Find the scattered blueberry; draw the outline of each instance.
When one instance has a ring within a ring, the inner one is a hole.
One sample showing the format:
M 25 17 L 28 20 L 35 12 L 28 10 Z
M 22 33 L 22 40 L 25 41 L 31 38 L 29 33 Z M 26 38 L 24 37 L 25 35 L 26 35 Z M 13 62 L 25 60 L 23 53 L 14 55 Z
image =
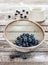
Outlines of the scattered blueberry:
M 18 10 L 15 11 L 18 12 Z
M 15 57 L 20 57 L 20 53 L 18 52 L 17 51 Z
M 33 34 L 23 33 L 22 35 L 18 36 L 15 42 L 15 46 L 16 45 L 24 47 L 28 47 L 35 46 L 39 44 L 39 41 L 35 39 L 34 35 Z
M 22 57 L 22 59 L 27 59 L 27 55 L 23 54 Z
M 26 14 L 28 14 L 28 11 L 26 11 Z
M 27 18 L 26 14 L 24 17 L 25 18 Z
M 10 58 L 13 59 L 15 58 L 15 55 L 10 55 Z
M 25 12 L 25 10 L 22 10 L 22 12 Z
M 16 10 L 16 13 L 20 14 L 20 11 Z
M 10 14 L 9 16 L 8 14 L 8 18 L 11 18 Z
M 20 18 L 23 18 L 23 16 L 20 16 Z
M 18 13 L 19 14 L 20 14 L 19 10 Z
M 19 15 L 15 13 L 15 16 Z
M 19 14 L 22 16 L 24 14 Z

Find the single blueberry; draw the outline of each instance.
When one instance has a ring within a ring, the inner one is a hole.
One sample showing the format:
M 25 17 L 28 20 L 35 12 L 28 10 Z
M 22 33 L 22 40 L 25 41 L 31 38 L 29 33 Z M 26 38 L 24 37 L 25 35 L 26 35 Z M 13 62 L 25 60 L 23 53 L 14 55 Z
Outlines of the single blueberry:
M 20 14 L 19 10 L 18 13 L 19 14 Z
M 22 37 L 20 36 L 21 37 L 17 37 L 17 41 L 18 40 L 22 42 Z
M 10 14 L 9 16 L 8 14 L 8 18 L 11 18 Z
M 20 42 L 23 43 L 23 38 L 20 38 Z
M 20 14 L 20 11 L 16 10 L 17 13 Z
M 21 35 L 26 36 L 26 34 L 24 33 Z
M 18 52 L 17 51 L 15 57 L 20 57 L 20 53 Z
M 27 57 L 24 53 L 22 56 L 22 59 L 27 59 Z
M 18 12 L 18 10 L 15 11 Z
M 15 16 L 19 15 L 15 13 Z
M 15 58 L 15 55 L 10 55 L 10 58 L 13 59 Z
M 32 39 L 32 44 L 35 45 L 35 38 Z
M 24 17 L 25 18 L 27 18 L 26 14 Z
M 16 45 L 21 46 L 21 42 L 18 40 L 16 40 Z
M 37 40 L 35 40 L 35 45 L 38 45 L 39 43 L 39 41 Z
M 21 17 L 23 14 L 20 14 Z
M 17 37 L 17 40 L 20 40 L 21 37 Z
M 26 47 L 26 43 L 24 41 L 22 44 L 22 47 Z
M 25 43 L 26 41 L 27 43 L 27 37 L 25 35 L 23 39 Z
M 30 12 L 26 11 L 26 15 L 27 14 Z
M 26 33 L 26 36 L 29 37 L 29 35 L 30 34 Z
M 29 47 L 33 46 L 32 43 L 27 44 L 29 45 Z
M 28 41 L 30 44 L 32 41 L 32 40 L 29 36 Z
M 22 10 L 22 12 L 25 12 L 25 10 Z
M 32 38 L 34 38 L 34 35 L 32 34 L 29 36 Z
M 29 43 L 27 41 L 26 43 L 26 47 L 29 47 Z
M 23 16 L 20 16 L 20 18 L 23 18 Z
M 20 35 L 21 38 L 23 38 L 23 35 Z

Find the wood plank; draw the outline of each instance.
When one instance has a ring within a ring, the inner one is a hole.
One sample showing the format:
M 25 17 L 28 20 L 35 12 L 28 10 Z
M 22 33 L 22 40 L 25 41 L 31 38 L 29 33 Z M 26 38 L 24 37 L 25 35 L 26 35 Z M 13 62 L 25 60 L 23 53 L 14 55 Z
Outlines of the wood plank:
M 48 32 L 48 26 L 47 25 L 46 26 L 44 25 L 44 26 L 42 26 L 42 27 L 44 31 Z M 0 26 L 0 32 L 3 32 L 5 28 L 5 26 L 4 25 L 2 26 L 2 25 Z M 16 27 L 14 26 L 14 27 Z M 15 28 L 14 28 L 15 29 Z M 30 30 L 30 29 L 29 30 Z M 32 30 L 32 29 L 31 30 Z
M 11 22 L 12 21 L 14 20 L 2 20 L 4 19 L 0 20 L 0 25 L 4 25 L 4 26 Z M 41 23 L 38 23 L 43 26 L 45 25 L 48 25 L 48 18 L 45 22 Z
M 23 63 L 21 62 L 26 63 L 24 62 L 28 63 L 27 62 L 29 63 L 30 62 L 34 63 L 32 62 L 48 62 L 48 52 L 32 52 L 29 58 L 25 60 L 24 60 L 21 58 L 16 58 L 12 60 L 9 58 L 9 55 L 17 53 L 15 52 L 0 52 L 0 62 L 19 62 Z
M 24 62 L 0 62 L 1 65 L 47 65 L 48 63 L 48 62 L 26 62 L 28 63 Z

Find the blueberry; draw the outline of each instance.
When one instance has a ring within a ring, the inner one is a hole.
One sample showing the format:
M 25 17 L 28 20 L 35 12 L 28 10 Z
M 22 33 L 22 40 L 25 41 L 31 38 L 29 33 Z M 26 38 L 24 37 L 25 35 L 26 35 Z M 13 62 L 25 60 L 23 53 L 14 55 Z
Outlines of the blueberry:
M 16 45 L 21 46 L 21 42 L 18 40 L 16 40 Z
M 22 37 L 20 36 L 21 37 L 17 37 L 17 41 L 18 40 L 22 42 Z
M 20 14 L 19 10 L 18 13 L 19 14 Z
M 20 53 L 18 52 L 16 52 L 16 56 L 14 57 L 20 57 Z
M 25 12 L 25 10 L 22 10 L 22 12 Z
M 17 37 L 17 40 L 20 40 L 21 37 Z
M 25 18 L 27 18 L 26 14 L 24 17 Z
M 27 59 L 27 56 L 24 54 L 23 53 L 22 59 Z
M 32 34 L 29 36 L 32 38 L 34 38 L 34 35 Z
M 15 16 L 19 15 L 15 13 Z
M 25 35 L 26 37 L 26 33 L 22 33 Z
M 20 11 L 16 10 L 17 13 L 20 14 Z
M 8 14 L 8 18 L 11 18 L 10 14 L 9 16 Z
M 28 44 L 29 47 L 34 45 L 31 43 Z
M 23 42 L 27 42 L 27 37 L 25 35 L 23 40 L 25 41 Z
M 32 39 L 32 43 L 34 46 L 35 42 L 35 38 Z
M 18 12 L 18 10 L 15 11 Z
M 28 41 L 30 44 L 32 41 L 32 40 L 29 36 Z
M 23 14 L 20 14 L 20 18 L 23 18 Z
M 10 55 L 10 58 L 13 59 L 15 58 L 15 55 Z
M 20 14 L 21 17 L 23 14 Z
M 26 33 L 26 36 L 29 37 L 29 35 L 30 34 Z
M 23 16 L 20 16 L 20 18 L 23 18 Z
M 26 43 L 26 47 L 29 47 L 29 43 L 27 41 Z
M 28 11 L 26 11 L 26 14 L 28 14 Z
M 26 47 L 26 43 L 24 41 L 22 44 L 22 47 Z
M 23 35 L 20 35 L 21 38 L 23 38 Z
M 25 36 L 26 36 L 24 32 L 22 35 Z
M 35 40 L 35 45 L 38 45 L 39 44 L 38 40 Z

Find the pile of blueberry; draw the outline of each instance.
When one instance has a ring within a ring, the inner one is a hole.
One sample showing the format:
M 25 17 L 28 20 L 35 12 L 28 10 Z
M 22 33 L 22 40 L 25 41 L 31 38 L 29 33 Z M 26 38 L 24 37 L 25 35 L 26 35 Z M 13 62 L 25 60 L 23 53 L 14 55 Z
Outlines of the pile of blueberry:
M 27 18 L 27 16 L 29 12 L 25 10 L 22 10 L 22 13 L 18 10 L 16 10 L 15 16 L 20 15 L 20 18 Z M 26 13 L 26 15 L 22 14 L 25 13 Z
M 24 47 L 28 47 L 35 46 L 39 44 L 39 41 L 35 39 L 34 35 L 33 34 L 23 33 L 22 35 L 18 36 L 14 44 L 20 46 Z
M 11 60 L 12 59 L 17 58 L 27 59 L 29 55 L 29 53 L 24 53 L 16 52 L 16 54 L 12 55 L 10 55 Z
M 27 18 L 27 15 L 30 13 L 28 11 L 24 10 L 23 9 L 21 13 L 19 10 L 16 10 L 15 15 L 14 13 L 15 17 L 16 18 L 19 14 L 20 18 Z M 8 18 L 11 18 L 11 15 L 8 15 Z M 23 14 L 24 12 L 25 14 L 26 15 Z
M 39 41 L 35 39 L 34 35 L 33 34 L 23 33 L 22 35 L 18 36 L 14 44 L 20 46 L 24 47 L 28 47 L 35 46 L 39 44 Z M 16 54 L 14 55 L 10 55 L 11 60 L 12 59 L 17 58 L 27 59 L 29 57 L 30 53 L 26 53 L 16 52 Z

